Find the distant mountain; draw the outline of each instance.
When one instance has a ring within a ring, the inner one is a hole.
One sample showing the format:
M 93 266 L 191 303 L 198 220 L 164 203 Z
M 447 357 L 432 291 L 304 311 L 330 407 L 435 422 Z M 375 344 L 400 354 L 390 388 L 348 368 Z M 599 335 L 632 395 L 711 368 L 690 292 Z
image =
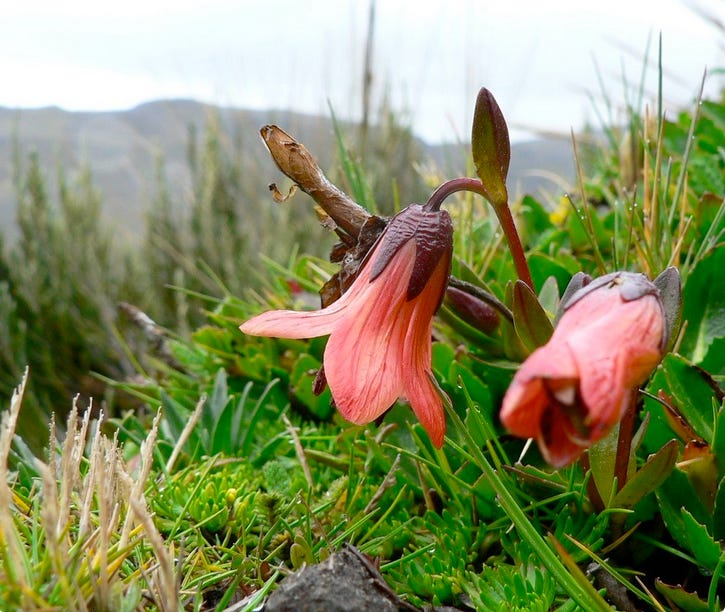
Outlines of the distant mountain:
M 265 193 L 268 183 L 281 178 L 258 134 L 259 127 L 269 123 L 276 123 L 309 148 L 324 170 L 333 162 L 335 141 L 331 120 L 327 117 L 307 115 L 282 111 L 256 111 L 212 106 L 189 100 L 161 100 L 140 105 L 130 110 L 101 112 L 68 112 L 56 107 L 36 109 L 13 109 L 0 107 L 0 227 L 7 239 L 15 235 L 15 213 L 16 199 L 13 183 L 14 159 L 26 165 L 29 152 L 36 151 L 45 170 L 49 196 L 54 199 L 57 192 L 57 169 L 61 166 L 70 180 L 86 164 L 90 167 L 94 186 L 100 191 L 105 212 L 110 222 L 132 236 L 141 230 L 144 211 L 156 194 L 158 169 L 161 161 L 174 202 L 190 202 L 192 181 L 187 158 L 190 133 L 203 134 L 207 124 L 213 117 L 220 121 L 224 136 L 242 143 L 243 161 L 249 161 L 249 180 L 258 183 L 258 193 Z M 570 141 L 555 139 L 541 139 L 515 144 L 512 148 L 509 188 L 513 197 L 523 193 L 535 193 L 542 188 L 558 191 L 557 181 L 568 181 L 575 175 Z M 460 145 L 429 146 L 418 140 L 419 149 L 437 164 L 444 176 L 461 175 L 466 167 L 467 147 Z

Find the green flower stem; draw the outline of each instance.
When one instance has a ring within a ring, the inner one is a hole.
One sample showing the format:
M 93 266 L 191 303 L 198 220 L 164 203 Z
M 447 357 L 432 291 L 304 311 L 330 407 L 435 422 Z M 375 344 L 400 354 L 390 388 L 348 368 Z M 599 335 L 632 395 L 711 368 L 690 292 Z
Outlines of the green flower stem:
M 480 180 L 464 177 L 448 181 L 437 188 L 427 201 L 426 208 L 436 211 L 447 197 L 459 191 L 468 191 L 476 193 L 482 196 L 492 205 L 508 243 L 518 277 L 533 290 L 533 282 L 520 238 L 509 207 L 507 203 L 496 203 L 491 201 L 488 194 Z
M 529 520 L 513 495 L 486 458 L 481 449 L 450 403 L 446 402 L 448 415 L 467 443 L 469 452 L 496 492 L 499 503 L 522 537 L 534 551 L 542 563 L 554 577 L 560 585 L 583 610 L 593 612 L 608 611 L 612 609 L 583 575 L 583 580 L 578 580 L 570 573 Z

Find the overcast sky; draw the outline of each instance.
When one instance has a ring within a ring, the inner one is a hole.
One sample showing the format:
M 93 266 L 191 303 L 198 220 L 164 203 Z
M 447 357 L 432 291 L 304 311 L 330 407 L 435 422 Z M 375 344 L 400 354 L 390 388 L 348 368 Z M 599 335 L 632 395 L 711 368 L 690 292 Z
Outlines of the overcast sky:
M 0 105 L 14 107 L 57 105 L 70 110 L 124 109 L 152 99 L 181 97 L 248 108 L 289 108 L 306 112 L 328 113 L 328 101 L 340 116 L 359 118 L 363 61 L 370 0 L 113 0 L 25 0 L 4 3 L 0 17 Z M 696 14 L 684 0 L 378 0 L 373 61 L 375 100 L 380 101 L 386 91 L 395 108 L 407 111 L 416 133 L 431 142 L 467 137 L 476 91 L 484 85 L 494 93 L 510 125 L 568 132 L 598 120 L 590 96 L 602 100 L 602 88 L 614 103 L 622 103 L 640 79 L 649 40 L 650 68 L 645 79 L 648 93 L 655 92 L 658 36 L 663 35 L 664 97 L 676 106 L 692 101 L 706 67 L 713 73 L 708 78 L 708 92 L 717 92 L 722 81 L 714 70 L 725 64 L 724 35 Z M 699 0 L 696 4 L 725 20 L 724 0 Z

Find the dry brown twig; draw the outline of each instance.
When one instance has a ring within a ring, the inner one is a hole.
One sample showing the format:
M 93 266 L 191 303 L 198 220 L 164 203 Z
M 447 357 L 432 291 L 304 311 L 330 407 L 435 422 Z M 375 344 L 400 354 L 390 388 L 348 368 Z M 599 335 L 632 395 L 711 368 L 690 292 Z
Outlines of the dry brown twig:
M 261 136 L 278 168 L 315 201 L 335 222 L 337 226 L 351 238 L 356 240 L 362 228 L 371 216 L 366 210 L 328 180 L 307 148 L 276 125 L 266 125 L 260 129 Z M 271 184 L 270 189 L 277 188 Z
M 302 190 L 312 198 L 327 218 L 322 219 L 323 225 L 335 231 L 342 242 L 332 249 L 330 260 L 341 264 L 341 269 L 323 287 L 320 292 L 323 306 L 331 304 L 347 289 L 356 275 L 361 262 L 387 224 L 386 220 L 370 213 L 327 179 L 307 148 L 276 125 L 266 125 L 260 129 L 261 136 L 278 168 Z M 281 195 L 275 183 L 269 186 L 277 201 L 289 199 L 293 191 L 286 197 Z

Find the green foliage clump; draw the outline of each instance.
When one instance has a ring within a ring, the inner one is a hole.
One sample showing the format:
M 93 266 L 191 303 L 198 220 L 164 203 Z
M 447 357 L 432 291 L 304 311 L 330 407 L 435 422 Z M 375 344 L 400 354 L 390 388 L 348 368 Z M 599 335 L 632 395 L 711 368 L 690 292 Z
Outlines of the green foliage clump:
M 149 235 L 143 251 L 152 274 L 131 284 L 142 268 L 111 250 L 88 175 L 75 191 L 62 186 L 60 212 L 50 207 L 36 159 L 21 186 L 21 241 L 0 264 L 0 315 L 8 333 L 0 336 L 0 360 L 9 367 L 1 383 L 9 394 L 19 357 L 32 363 L 27 406 L 52 406 L 74 383 L 54 372 L 55 357 L 74 363 L 79 380 L 92 369 L 110 396 L 130 398 L 104 426 L 114 431 L 115 492 L 128 492 L 129 466 L 143 457 L 138 491 L 152 512 L 117 494 L 118 517 L 100 502 L 104 489 L 84 496 L 77 485 L 99 468 L 77 448 L 76 494 L 63 497 L 66 474 L 35 468 L 32 453 L 19 437 L 9 458 L 18 474 L 0 514 L 6 545 L 0 556 L 5 602 L 18 606 L 31 584 L 41 605 L 138 605 L 144 596 L 163 609 L 161 591 L 144 577 L 150 566 L 165 570 L 155 584 L 173 585 L 181 607 L 224 609 L 233 599 L 249 595 L 254 608 L 287 572 L 321 561 L 348 542 L 379 560 L 381 571 L 396 592 L 415 605 L 447 605 L 524 610 L 633 608 L 717 609 L 725 599 L 725 299 L 721 281 L 725 219 L 722 183 L 723 101 L 709 101 L 698 111 L 651 123 L 633 111 L 625 133 L 612 126 L 602 147 L 590 154 L 576 190 L 541 201 L 529 195 L 513 205 L 534 285 L 530 292 L 515 284 L 518 270 L 503 245 L 499 222 L 477 198 L 461 197 L 450 205 L 456 233 L 452 271 L 456 278 L 485 293 L 496 309 L 496 324 L 478 325 L 446 300 L 434 322 L 433 374 L 450 399 L 448 440 L 442 449 L 434 448 L 404 402 L 396 403 L 380 425 L 354 426 L 344 422 L 330 404 L 329 390 L 317 396 L 311 389 L 323 359 L 325 340 L 281 340 L 243 336 L 237 325 L 264 308 L 308 308 L 318 306 L 317 290 L 336 270 L 301 239 L 307 229 L 291 206 L 254 208 L 242 194 L 246 182 L 218 124 L 211 127 L 200 150 L 190 147 L 189 160 L 194 172 L 194 204 L 188 218 L 178 223 L 163 190 L 149 217 Z M 591 448 L 584 460 L 555 472 L 527 442 L 509 437 L 497 420 L 501 400 L 519 363 L 550 335 L 561 297 L 572 276 L 580 271 L 596 275 L 620 269 L 641 271 L 653 277 L 670 265 L 678 266 L 685 284 L 682 324 L 667 355 L 642 391 L 625 471 L 612 466 L 617 433 Z M 44 556 L 50 525 L 32 494 L 42 488 L 45 501 L 52 500 L 55 485 L 73 522 L 62 524 L 74 565 L 86 568 L 75 588 L 57 547 Z M 114 303 L 123 299 L 139 307 L 181 333 L 173 334 L 151 324 L 155 346 L 137 345 L 119 330 Z M 81 555 L 81 517 L 113 518 L 100 566 Z M 341 149 L 348 186 L 371 208 L 384 181 L 367 181 L 350 153 Z M 253 258 L 266 231 L 285 252 L 261 261 Z M 163 298 L 152 277 L 184 287 Z M 124 272 L 113 267 L 116 261 L 130 262 Z M 169 551 L 185 551 L 173 565 Z M 284 239 L 268 228 L 288 228 Z

